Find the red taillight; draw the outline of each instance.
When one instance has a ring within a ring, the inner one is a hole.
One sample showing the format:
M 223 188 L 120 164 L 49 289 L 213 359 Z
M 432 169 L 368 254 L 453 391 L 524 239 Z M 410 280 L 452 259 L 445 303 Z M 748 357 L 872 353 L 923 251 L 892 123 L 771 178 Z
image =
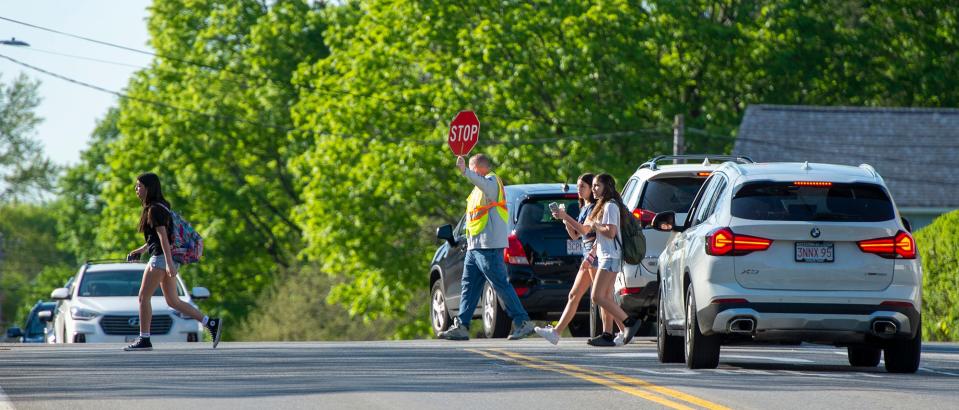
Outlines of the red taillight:
M 508 246 L 504 251 L 504 260 L 507 264 L 520 265 L 529 265 L 529 261 L 521 243 L 515 233 L 512 233 L 508 238 Z
M 706 240 L 706 253 L 715 256 L 738 255 L 744 255 L 751 252 L 767 250 L 771 246 L 772 240 L 753 236 L 737 234 L 733 233 L 730 228 L 720 228 L 707 235 Z
M 514 285 L 514 289 L 517 295 L 517 296 L 522 297 L 528 294 L 531 288 L 523 286 L 518 286 Z
M 644 288 L 640 287 L 631 288 L 627 287 L 619 290 L 619 295 L 624 295 L 637 294 L 641 293 Z
M 895 236 L 861 241 L 857 243 L 862 252 L 876 254 L 882 257 L 887 258 L 915 259 L 916 255 L 916 248 L 914 239 L 911 235 L 903 231 L 899 231 Z
M 831 187 L 833 182 L 821 181 L 796 181 L 792 184 L 795 186 L 819 187 Z
M 879 304 L 882 306 L 899 307 L 906 308 L 912 308 L 914 307 L 913 303 L 904 301 L 885 301 Z
M 647 226 L 651 224 L 656 214 L 648 210 L 641 209 L 637 207 L 632 213 L 635 218 L 640 221 L 643 226 Z

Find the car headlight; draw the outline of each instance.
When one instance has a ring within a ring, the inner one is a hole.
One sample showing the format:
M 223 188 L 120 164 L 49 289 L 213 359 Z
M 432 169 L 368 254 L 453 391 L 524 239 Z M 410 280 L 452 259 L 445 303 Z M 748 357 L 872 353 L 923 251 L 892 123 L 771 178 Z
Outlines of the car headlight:
M 97 317 L 101 314 L 95 311 L 81 308 L 75 306 L 70 308 L 71 315 L 74 320 L 89 320 Z

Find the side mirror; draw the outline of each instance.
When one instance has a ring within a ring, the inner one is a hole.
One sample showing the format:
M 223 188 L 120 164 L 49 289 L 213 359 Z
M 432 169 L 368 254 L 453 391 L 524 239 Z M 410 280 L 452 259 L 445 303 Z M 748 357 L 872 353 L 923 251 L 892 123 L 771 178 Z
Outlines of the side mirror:
M 7 338 L 16 338 L 23 337 L 24 335 L 22 329 L 18 327 L 12 327 L 7 330 Z
M 453 227 L 449 224 L 438 227 L 437 230 L 436 235 L 438 239 L 447 241 L 451 246 L 457 246 L 456 240 L 453 234 Z
M 70 299 L 70 297 L 69 292 L 67 288 L 58 288 L 51 292 L 51 299 L 58 300 L 65 300 Z
M 651 224 L 653 229 L 660 231 L 666 232 L 673 231 L 676 226 L 675 216 L 675 212 L 671 211 L 665 211 L 655 215 L 653 219 Z
M 42 311 L 38 313 L 38 319 L 42 322 L 48 322 L 52 319 L 53 315 L 51 311 Z
M 911 225 L 910 221 L 906 218 L 905 217 L 901 217 L 901 219 L 902 223 L 907 231 L 907 232 L 911 233 L 912 232 Z
M 191 292 L 191 297 L 196 300 L 202 300 L 210 298 L 211 294 L 207 288 L 203 287 L 194 287 Z

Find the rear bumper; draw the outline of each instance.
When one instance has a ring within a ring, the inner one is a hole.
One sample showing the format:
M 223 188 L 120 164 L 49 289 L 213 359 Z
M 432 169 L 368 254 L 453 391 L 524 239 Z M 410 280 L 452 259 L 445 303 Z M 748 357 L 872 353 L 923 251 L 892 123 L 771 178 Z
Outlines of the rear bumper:
M 701 331 L 705 334 L 738 334 L 762 341 L 790 340 L 832 344 L 859 343 L 875 339 L 911 339 L 918 331 L 920 313 L 913 307 L 908 307 L 850 304 L 798 303 L 722 303 L 709 305 L 697 312 Z M 878 320 L 895 324 L 895 332 L 889 334 L 877 333 L 874 328 Z M 741 330 L 737 331 L 732 328 L 733 322 L 738 319 L 752 320 L 752 330 L 747 332 Z
M 650 308 L 654 308 L 658 306 L 659 284 L 656 280 L 648 283 L 643 288 L 624 288 L 636 293 L 628 293 L 624 294 L 620 291 L 617 295 L 617 298 L 621 307 L 628 315 L 633 316 L 647 313 Z
M 528 313 L 545 319 L 551 314 L 560 315 L 564 309 L 569 299 L 569 295 L 572 285 L 556 284 L 558 285 L 542 285 L 531 288 L 527 295 L 520 297 L 520 300 Z M 589 304 L 589 295 L 584 293 L 577 310 L 579 312 L 588 312 Z

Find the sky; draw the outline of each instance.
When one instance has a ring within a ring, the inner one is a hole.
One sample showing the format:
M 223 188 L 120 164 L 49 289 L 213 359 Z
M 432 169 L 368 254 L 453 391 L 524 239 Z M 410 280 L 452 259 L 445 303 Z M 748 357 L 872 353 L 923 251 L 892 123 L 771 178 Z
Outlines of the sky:
M 108 89 L 122 92 L 133 73 L 151 62 L 151 56 L 109 47 L 48 32 L 6 21 L 0 20 L 0 39 L 8 40 L 12 37 L 29 43 L 31 47 L 16 47 L 0 44 L 0 54 L 49 71 Z M 43 144 L 47 156 L 60 165 L 72 165 L 79 162 L 81 151 L 85 149 L 98 119 L 103 117 L 109 108 L 116 105 L 118 97 L 90 89 L 37 72 L 0 58 L 0 81 L 8 85 L 22 72 L 34 80 L 40 80 L 39 94 L 42 100 L 36 112 L 44 121 L 35 129 L 33 137 Z M 78 1 L 46 0 L 0 0 L 0 16 L 68 33 L 138 49 L 149 51 L 146 18 L 150 0 L 92 0 Z M 50 52 L 109 61 L 125 65 L 108 64 L 52 54 Z

